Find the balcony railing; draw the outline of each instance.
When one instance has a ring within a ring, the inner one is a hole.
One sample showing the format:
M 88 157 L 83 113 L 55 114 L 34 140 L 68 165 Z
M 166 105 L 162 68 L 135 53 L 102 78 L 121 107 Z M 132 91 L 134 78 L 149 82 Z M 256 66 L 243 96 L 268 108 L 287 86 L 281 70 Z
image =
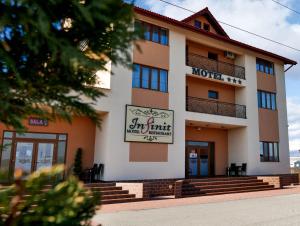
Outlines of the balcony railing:
M 211 100 L 201 98 L 191 97 L 190 96 L 186 98 L 186 109 L 187 111 L 203 113 L 210 114 L 225 116 L 240 118 L 246 118 L 246 106 L 242 105 L 235 104 L 222 102 Z
M 195 54 L 189 53 L 187 57 L 186 62 L 188 66 L 195 67 L 208 70 L 211 71 L 220 73 L 226 75 L 241 79 L 245 79 L 245 68 L 240 66 L 235 65 L 219 61 L 214 60 Z

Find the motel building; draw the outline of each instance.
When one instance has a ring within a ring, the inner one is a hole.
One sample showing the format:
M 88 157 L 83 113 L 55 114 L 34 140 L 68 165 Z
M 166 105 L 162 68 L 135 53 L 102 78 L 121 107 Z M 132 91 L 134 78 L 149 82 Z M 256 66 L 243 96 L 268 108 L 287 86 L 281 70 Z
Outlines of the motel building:
M 298 63 L 279 55 L 231 39 L 207 8 L 181 21 L 176 20 L 139 8 L 135 6 L 136 19 L 135 24 L 145 28 L 144 39 L 137 42 L 141 51 L 132 44 L 133 69 L 107 64 L 109 72 L 98 72 L 100 80 L 98 86 L 107 95 L 98 100 L 96 107 L 102 119 L 101 128 L 97 128 L 87 117 L 74 117 L 72 124 L 62 121 L 51 122 L 40 118 L 31 117 L 23 122 L 28 128 L 28 133 L 20 134 L 0 124 L 1 144 L 8 144 L 3 148 L 1 156 L 1 170 L 21 168 L 28 173 L 58 163 L 65 163 L 68 168 L 72 166 L 77 148 L 83 148 L 83 168 L 90 168 L 95 163 L 104 165 L 101 181 L 137 182 L 146 181 L 167 181 L 169 189 L 174 192 L 175 183 L 178 179 L 205 178 L 221 178 L 228 174 L 228 168 L 232 163 L 239 167 L 244 163 L 244 175 L 252 176 L 269 175 L 288 175 L 290 171 L 288 129 L 285 84 L 285 69 Z

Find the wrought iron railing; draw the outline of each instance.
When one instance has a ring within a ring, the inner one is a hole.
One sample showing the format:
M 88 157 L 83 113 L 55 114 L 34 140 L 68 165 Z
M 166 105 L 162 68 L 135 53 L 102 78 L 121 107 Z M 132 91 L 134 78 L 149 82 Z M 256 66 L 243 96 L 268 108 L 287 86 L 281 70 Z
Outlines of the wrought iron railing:
M 186 109 L 187 111 L 203 113 L 210 114 L 226 116 L 240 118 L 246 118 L 246 106 L 242 105 L 235 104 L 206 99 L 193 97 L 188 96 L 190 97 L 186 97 Z
M 188 66 L 195 67 L 208 70 L 211 71 L 216 72 L 230 76 L 241 79 L 245 79 L 245 68 L 240 66 L 235 65 L 224 62 L 213 60 L 203 56 L 195 54 L 189 53 L 187 56 L 186 63 Z

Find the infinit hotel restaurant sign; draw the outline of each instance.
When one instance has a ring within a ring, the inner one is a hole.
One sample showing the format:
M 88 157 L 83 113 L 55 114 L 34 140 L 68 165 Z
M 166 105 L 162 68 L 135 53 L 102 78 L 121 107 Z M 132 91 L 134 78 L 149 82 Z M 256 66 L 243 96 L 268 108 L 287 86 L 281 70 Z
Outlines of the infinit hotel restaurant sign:
M 159 143 L 165 143 L 169 144 L 173 143 L 174 115 L 174 111 L 170 110 L 167 110 L 151 108 L 142 107 L 130 105 L 126 105 L 125 135 L 125 142 L 136 142 Z

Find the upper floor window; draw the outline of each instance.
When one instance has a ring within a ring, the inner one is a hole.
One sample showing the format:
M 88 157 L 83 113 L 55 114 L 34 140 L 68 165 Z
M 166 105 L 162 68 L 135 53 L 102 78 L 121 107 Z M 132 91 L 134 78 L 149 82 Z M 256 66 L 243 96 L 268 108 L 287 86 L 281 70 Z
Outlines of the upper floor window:
M 260 161 L 263 162 L 279 162 L 279 153 L 278 142 L 266 142 L 262 141 L 261 143 L 260 141 Z
M 274 110 L 276 110 L 277 106 L 276 99 L 276 93 L 267 92 L 263 91 L 258 91 L 257 93 L 258 103 L 258 107 L 260 108 L 264 108 Z
M 273 63 L 266 60 L 261 59 L 257 58 L 256 63 L 256 67 L 257 71 L 260 71 L 266 73 L 266 74 L 275 75 L 274 70 L 274 65 Z
M 197 20 L 194 21 L 194 26 L 199 29 L 201 29 L 201 21 Z
M 208 93 L 208 98 L 214 99 L 218 99 L 219 97 L 218 92 L 216 91 L 209 90 Z
M 133 72 L 132 85 L 133 88 L 138 88 L 149 89 L 164 92 L 168 92 L 168 72 L 165 70 L 146 66 L 137 64 L 134 64 Z
M 135 24 L 135 26 L 141 26 L 144 32 L 144 39 L 150 41 L 164 45 L 168 45 L 169 40 L 168 35 L 168 30 L 164 28 L 151 24 L 141 21 L 136 21 Z
M 216 61 L 218 60 L 218 54 L 210 52 L 208 52 L 208 58 Z
M 204 30 L 209 31 L 210 31 L 210 25 L 205 23 L 204 22 L 203 28 Z

